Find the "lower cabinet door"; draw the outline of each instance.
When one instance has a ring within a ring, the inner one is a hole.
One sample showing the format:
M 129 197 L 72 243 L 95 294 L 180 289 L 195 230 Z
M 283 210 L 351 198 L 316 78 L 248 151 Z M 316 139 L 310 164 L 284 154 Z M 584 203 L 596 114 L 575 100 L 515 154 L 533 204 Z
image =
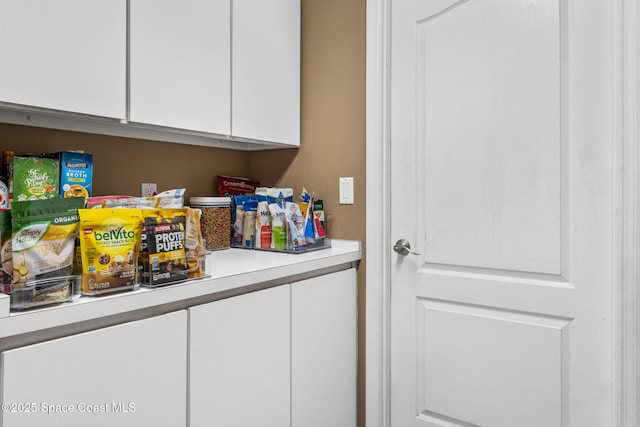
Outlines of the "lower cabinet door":
M 1 357 L 2 377 L 2 427 L 118 427 L 135 426 L 173 427 L 186 425 L 187 313 L 182 311 L 58 339 L 3 352 Z
M 189 399 L 190 427 L 212 426 L 231 427 L 286 427 L 290 425 L 290 285 L 276 287 L 189 308 Z
M 356 427 L 357 409 L 357 276 L 355 268 L 339 272 L 313 278 L 291 284 L 292 348 L 292 427 Z

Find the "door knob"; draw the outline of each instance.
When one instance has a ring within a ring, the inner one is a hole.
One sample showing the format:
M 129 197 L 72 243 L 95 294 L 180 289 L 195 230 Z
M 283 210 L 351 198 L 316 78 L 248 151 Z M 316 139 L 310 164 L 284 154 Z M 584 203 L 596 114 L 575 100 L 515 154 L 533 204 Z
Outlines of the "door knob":
M 399 239 L 395 244 L 393 248 L 395 252 L 401 255 L 405 256 L 411 253 L 411 254 L 416 255 L 421 255 L 421 254 L 412 250 L 408 241 L 404 239 Z

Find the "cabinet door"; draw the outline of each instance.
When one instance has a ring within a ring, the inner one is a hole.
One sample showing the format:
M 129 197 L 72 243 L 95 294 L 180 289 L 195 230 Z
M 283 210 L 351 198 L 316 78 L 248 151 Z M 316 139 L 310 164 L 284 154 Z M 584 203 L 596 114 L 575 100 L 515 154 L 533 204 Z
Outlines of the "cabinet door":
M 298 146 L 300 139 L 300 0 L 234 0 L 233 4 L 232 69 L 232 135 L 237 136 Z
M 67 427 L 160 426 L 173 427 L 186 425 L 187 316 L 184 310 L 170 314 L 24 347 L 2 353 L 2 370 L 3 386 L 1 400 L 4 404 L 0 426 L 7 427 Z
M 189 414 L 191 427 L 209 426 L 242 427 L 258 425 L 262 427 L 285 427 L 290 425 L 290 286 L 284 285 L 199 306 L 189 309 L 190 338 L 189 345 L 190 370 L 189 375 L 190 403 Z
M 0 69 L 0 102 L 4 102 L 116 118 L 125 118 L 126 94 L 126 0 L 3 0 L 0 4 L 0 55 L 2 62 Z
M 344 271 L 314 278 L 292 284 L 291 302 L 292 308 L 292 427 L 356 427 L 357 335 L 357 280 L 355 268 Z
M 228 135 L 230 131 L 230 24 L 230 0 L 130 0 L 130 121 Z

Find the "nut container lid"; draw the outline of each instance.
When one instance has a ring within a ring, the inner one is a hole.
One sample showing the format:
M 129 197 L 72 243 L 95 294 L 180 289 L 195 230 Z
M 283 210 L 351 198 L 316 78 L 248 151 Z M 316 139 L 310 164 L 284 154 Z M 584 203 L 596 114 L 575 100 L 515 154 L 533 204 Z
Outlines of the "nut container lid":
M 230 206 L 231 202 L 231 197 L 191 197 L 189 200 L 191 206 L 198 207 L 226 207 Z

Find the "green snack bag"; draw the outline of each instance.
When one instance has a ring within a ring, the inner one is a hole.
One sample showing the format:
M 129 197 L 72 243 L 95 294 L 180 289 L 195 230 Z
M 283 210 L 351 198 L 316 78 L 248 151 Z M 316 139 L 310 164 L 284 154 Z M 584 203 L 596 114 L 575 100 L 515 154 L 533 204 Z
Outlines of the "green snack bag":
M 285 210 L 277 203 L 269 203 L 269 208 L 272 218 L 272 229 L 273 237 L 271 243 L 272 249 L 281 250 L 287 250 L 287 235 L 286 226 L 287 220 Z
M 59 159 L 35 156 L 14 156 L 13 160 L 14 164 L 14 201 L 26 201 L 43 200 L 58 196 L 59 178 Z
M 283 223 L 278 220 L 275 220 L 272 225 L 273 239 L 274 249 L 283 251 L 286 250 L 287 242 L 287 233 Z
M 57 197 L 46 200 L 16 202 L 12 204 L 12 219 L 13 235 L 12 239 L 13 273 L 13 284 L 23 284 L 34 280 L 71 275 L 79 223 L 78 209 L 82 208 L 84 204 L 84 198 L 76 198 L 64 199 Z

